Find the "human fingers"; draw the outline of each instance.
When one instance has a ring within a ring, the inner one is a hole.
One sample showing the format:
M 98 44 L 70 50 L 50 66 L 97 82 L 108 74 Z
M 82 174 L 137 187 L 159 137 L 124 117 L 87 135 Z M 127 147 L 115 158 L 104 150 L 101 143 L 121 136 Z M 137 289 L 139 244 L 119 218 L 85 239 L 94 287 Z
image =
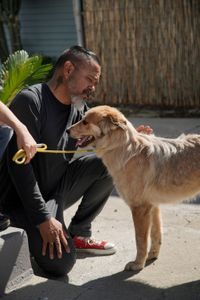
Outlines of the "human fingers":
M 146 134 L 150 134 L 154 131 L 153 130 L 150 126 L 141 125 L 139 126 L 135 129 L 139 132 L 141 132 Z
M 65 236 L 66 232 L 64 231 L 63 230 L 60 234 L 60 240 L 64 248 L 67 253 L 70 253 L 70 248 L 69 248 L 67 240 Z
M 36 144 L 32 144 L 30 147 L 29 153 L 30 153 L 32 159 L 34 157 L 37 151 L 37 144 L 35 143 Z
M 145 129 L 148 134 L 149 134 L 153 133 L 153 129 L 149 126 L 145 126 Z
M 56 237 L 55 244 L 57 252 L 57 254 L 58 258 L 62 258 L 62 250 L 61 243 L 59 237 L 57 239 Z
M 25 164 L 28 164 L 34 156 L 36 153 L 37 149 L 36 145 L 26 145 L 28 146 L 24 146 L 24 150 L 26 153 L 26 159 Z
M 42 255 L 45 256 L 46 254 L 47 243 L 44 241 L 43 240 L 42 249 Z
M 139 132 L 143 131 L 145 126 L 143 125 L 141 125 L 139 126 L 135 129 Z
M 49 256 L 51 260 L 54 259 L 54 242 L 52 241 L 53 242 L 49 242 Z
M 28 164 L 31 160 L 32 158 L 32 154 L 27 151 L 26 152 L 26 160 L 24 164 Z

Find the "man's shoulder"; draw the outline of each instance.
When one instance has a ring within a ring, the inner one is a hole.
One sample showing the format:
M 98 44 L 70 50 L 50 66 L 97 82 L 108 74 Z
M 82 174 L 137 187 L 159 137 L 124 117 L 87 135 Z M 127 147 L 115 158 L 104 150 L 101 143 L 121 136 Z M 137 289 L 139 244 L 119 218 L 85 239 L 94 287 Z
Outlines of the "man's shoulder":
M 37 84 L 30 86 L 27 87 L 23 89 L 16 95 L 11 104 L 11 108 L 14 105 L 23 105 L 23 103 L 28 104 L 35 104 L 35 105 L 40 107 L 42 102 L 43 84 L 41 83 L 42 84 Z
M 42 87 L 41 88 L 41 84 L 37 84 L 23 89 L 15 96 L 10 105 L 10 108 L 11 110 L 17 112 L 15 111 L 21 110 L 26 111 L 26 109 L 31 107 L 32 110 L 40 111 L 42 106 L 41 101 L 40 91 Z
M 42 94 L 43 86 L 43 84 L 41 83 L 37 84 L 34 85 L 30 86 L 29 86 L 21 90 L 22 91 L 18 94 L 25 96 L 25 95 L 28 96 L 32 96 L 32 97 L 40 99 Z

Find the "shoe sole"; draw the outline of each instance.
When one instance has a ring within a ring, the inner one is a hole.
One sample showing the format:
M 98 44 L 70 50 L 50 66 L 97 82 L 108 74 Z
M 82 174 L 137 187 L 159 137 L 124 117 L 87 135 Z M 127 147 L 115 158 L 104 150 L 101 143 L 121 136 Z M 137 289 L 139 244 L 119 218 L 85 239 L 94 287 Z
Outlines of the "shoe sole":
M 102 256 L 115 254 L 116 252 L 116 250 L 114 249 L 98 250 L 100 249 L 84 249 L 76 248 L 76 252 L 79 253 L 87 253 L 93 255 L 91 254 L 96 255 L 100 255 L 98 256 L 102 255 Z
M 8 220 L 7 220 L 2 224 L 0 226 L 0 231 L 6 230 L 10 225 L 10 221 Z

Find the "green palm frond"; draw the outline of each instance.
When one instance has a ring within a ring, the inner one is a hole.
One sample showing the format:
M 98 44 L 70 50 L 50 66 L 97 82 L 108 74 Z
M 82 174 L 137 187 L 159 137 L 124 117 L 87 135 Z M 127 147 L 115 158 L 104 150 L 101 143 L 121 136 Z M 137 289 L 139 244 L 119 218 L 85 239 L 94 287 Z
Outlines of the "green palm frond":
M 17 93 L 25 87 L 39 82 L 44 81 L 44 80 L 51 69 L 53 65 L 49 64 L 42 64 L 42 56 L 35 56 L 29 57 L 28 52 L 21 50 L 14 53 L 15 54 L 11 54 L 3 65 L 0 71 L 0 100 L 6 104 L 10 103 Z

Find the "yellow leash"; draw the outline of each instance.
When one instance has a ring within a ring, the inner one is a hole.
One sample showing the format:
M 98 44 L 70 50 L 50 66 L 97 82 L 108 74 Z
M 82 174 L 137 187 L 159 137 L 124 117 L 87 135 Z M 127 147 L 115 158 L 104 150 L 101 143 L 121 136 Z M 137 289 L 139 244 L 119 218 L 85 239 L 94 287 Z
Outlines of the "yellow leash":
M 47 145 L 45 144 L 37 144 L 37 149 L 36 151 L 40 153 L 45 153 L 62 154 L 78 153 L 95 152 L 95 150 L 93 149 L 74 150 L 51 150 L 47 149 Z M 19 149 L 15 154 L 12 159 L 15 163 L 19 164 L 23 164 L 26 160 L 26 153 L 23 149 Z

